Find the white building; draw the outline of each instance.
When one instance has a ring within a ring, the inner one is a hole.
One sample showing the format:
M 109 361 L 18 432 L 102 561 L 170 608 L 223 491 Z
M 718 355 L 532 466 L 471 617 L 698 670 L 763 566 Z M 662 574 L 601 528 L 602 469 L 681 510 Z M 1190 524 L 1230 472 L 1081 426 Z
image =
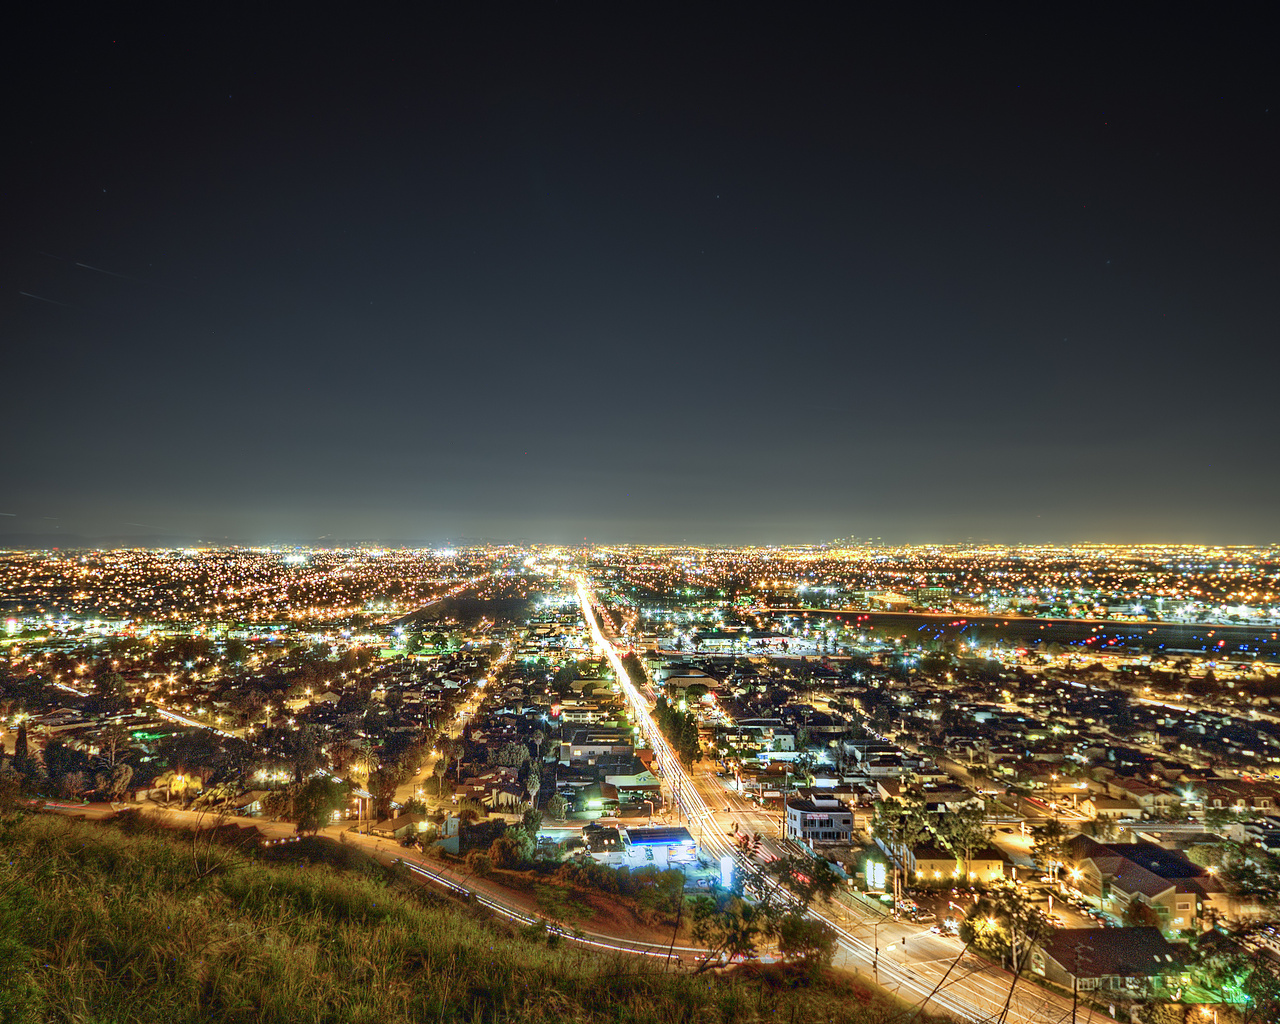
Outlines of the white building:
M 793 797 L 786 799 L 786 834 L 788 838 L 812 845 L 816 843 L 849 843 L 853 827 L 853 814 L 850 808 L 841 801 L 832 797 L 814 796 L 811 800 Z
M 620 830 L 623 847 L 623 863 L 632 869 L 643 867 L 654 867 L 660 870 L 671 868 L 686 870 L 698 863 L 698 852 L 696 841 L 684 826 L 656 826 Z

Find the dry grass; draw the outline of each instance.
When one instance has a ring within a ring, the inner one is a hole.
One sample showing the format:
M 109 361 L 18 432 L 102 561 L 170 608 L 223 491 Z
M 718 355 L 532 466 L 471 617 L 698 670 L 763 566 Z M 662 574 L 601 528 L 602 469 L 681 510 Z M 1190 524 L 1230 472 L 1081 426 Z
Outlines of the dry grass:
M 324 867 L 274 865 L 230 853 L 208 872 L 192 856 L 191 839 L 41 815 L 25 821 L 11 837 L 0 867 L 0 1021 L 137 1022 L 371 1022 L 631 1022 L 649 1024 L 774 1021 L 822 1021 L 868 1024 L 902 1019 L 900 1006 L 848 983 L 789 988 L 785 978 L 712 978 L 662 972 L 656 963 L 588 952 L 567 942 L 550 947 L 455 907 L 425 905 L 388 880 Z

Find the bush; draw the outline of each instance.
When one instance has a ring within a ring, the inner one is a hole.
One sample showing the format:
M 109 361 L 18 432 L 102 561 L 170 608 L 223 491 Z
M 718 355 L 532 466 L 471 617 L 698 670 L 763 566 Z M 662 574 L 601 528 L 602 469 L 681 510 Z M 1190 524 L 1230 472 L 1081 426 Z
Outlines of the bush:
M 468 871 L 472 874 L 482 877 L 488 876 L 492 872 L 494 864 L 490 855 L 477 850 L 473 850 L 466 855 L 465 864 Z

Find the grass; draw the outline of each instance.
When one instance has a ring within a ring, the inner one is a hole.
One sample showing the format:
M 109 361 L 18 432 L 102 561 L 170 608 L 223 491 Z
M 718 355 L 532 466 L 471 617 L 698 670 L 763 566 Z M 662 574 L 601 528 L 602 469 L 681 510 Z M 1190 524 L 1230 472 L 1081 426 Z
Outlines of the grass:
M 389 872 L 342 871 L 327 863 L 274 864 L 248 848 L 210 847 L 178 834 L 36 814 L 6 834 L 0 867 L 0 1021 L 133 1022 L 377 1022 L 616 1022 L 622 1024 L 782 1021 L 876 1024 L 905 1020 L 900 1003 L 837 975 L 811 986 L 784 971 L 755 971 L 728 978 L 663 973 L 659 964 L 633 957 L 601 955 L 566 942 L 550 945 L 452 904 L 421 898 Z

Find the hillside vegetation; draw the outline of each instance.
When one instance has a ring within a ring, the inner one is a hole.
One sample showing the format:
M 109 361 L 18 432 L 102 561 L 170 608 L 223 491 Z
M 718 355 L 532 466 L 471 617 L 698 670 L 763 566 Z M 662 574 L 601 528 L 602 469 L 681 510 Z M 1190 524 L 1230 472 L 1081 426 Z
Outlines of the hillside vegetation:
M 724 977 L 664 972 L 658 962 L 604 954 L 565 941 L 555 945 L 484 918 L 470 908 L 437 900 L 381 869 L 339 870 L 332 864 L 283 864 L 194 838 L 137 825 L 95 824 L 45 814 L 6 820 L 0 831 L 0 1021 L 335 1022 L 689 1022 L 815 1021 L 880 1024 L 912 1017 L 902 1006 L 834 973 L 812 984 L 797 975 L 761 969 Z

